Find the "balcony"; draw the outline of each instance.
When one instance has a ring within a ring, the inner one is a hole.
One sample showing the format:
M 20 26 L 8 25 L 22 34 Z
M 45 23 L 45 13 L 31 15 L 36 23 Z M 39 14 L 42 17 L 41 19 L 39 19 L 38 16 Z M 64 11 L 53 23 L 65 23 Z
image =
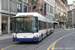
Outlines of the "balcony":
M 67 1 L 65 0 L 60 0 L 65 4 L 67 4 Z
M 65 23 L 66 23 L 66 20 L 61 20 L 63 19 L 60 20 L 59 18 L 58 22 Z
M 36 8 L 38 4 L 37 3 L 35 0 L 32 0 L 33 9 L 34 8 Z

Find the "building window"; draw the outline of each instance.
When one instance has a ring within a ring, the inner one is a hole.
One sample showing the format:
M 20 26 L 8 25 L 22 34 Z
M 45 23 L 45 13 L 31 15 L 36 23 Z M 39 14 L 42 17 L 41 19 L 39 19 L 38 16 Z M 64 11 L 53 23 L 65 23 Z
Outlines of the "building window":
M 18 3 L 17 6 L 17 12 L 22 12 L 22 11 L 21 8 L 22 10 L 22 5 Z
M 10 0 L 13 1 L 15 0 Z
M 37 8 L 36 11 L 37 13 Z
M 18 0 L 20 1 L 22 0 Z
M 48 3 L 46 8 L 48 8 L 46 10 L 48 14 L 50 10 L 50 7 Z
M 23 0 L 26 1 L 28 0 Z
M 38 0 L 35 1 L 38 3 Z
M 54 7 L 50 6 L 50 13 L 53 14 L 53 8 Z
M 31 1 L 33 0 L 29 0 L 29 4 Z
M 36 0 L 31 0 L 34 1 L 36 2 Z
M 46 15 L 46 2 L 44 5 L 44 15 Z
M 24 0 L 25 3 L 28 3 L 28 0 Z
M 27 6 L 24 6 L 24 12 L 27 12 Z

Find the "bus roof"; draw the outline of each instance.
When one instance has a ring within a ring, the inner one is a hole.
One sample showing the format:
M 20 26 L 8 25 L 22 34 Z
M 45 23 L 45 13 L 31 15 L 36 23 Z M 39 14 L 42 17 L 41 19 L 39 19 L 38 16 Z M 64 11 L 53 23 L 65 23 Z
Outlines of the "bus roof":
M 42 16 L 42 15 L 36 12 L 28 12 L 26 13 L 17 13 L 16 16 L 13 17 L 15 17 L 25 16 L 29 16 L 38 17 L 38 20 L 46 22 L 51 22 L 45 18 L 47 17 Z
M 27 12 L 25 13 L 18 13 L 17 12 L 16 17 L 21 16 L 36 16 L 41 15 L 39 13 L 35 12 Z

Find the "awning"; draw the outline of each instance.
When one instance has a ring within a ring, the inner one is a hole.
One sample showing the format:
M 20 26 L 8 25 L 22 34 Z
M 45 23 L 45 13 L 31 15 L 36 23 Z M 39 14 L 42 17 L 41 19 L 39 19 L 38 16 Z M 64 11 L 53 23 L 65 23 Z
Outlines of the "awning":
M 51 21 L 51 23 L 60 23 L 56 21 L 55 21 Z

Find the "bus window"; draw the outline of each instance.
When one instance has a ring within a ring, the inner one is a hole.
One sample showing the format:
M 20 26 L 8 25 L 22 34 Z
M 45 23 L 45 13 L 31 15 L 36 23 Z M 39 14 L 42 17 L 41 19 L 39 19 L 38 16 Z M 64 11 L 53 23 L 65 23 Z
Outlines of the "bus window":
M 22 32 L 20 33 L 27 32 L 38 32 L 38 22 L 37 24 L 38 18 L 36 17 L 23 17 L 25 18 L 17 17 L 19 18 L 14 18 L 14 32 Z

